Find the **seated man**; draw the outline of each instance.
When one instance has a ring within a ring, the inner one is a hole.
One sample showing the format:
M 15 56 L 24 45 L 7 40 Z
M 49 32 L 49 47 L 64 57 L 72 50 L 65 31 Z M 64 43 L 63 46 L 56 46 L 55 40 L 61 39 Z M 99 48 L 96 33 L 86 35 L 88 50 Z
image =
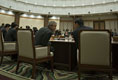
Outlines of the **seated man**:
M 9 29 L 10 25 L 11 24 L 6 24 L 1 30 L 3 33 L 3 37 L 5 40 L 5 37 Z
M 46 46 L 51 45 L 51 43 L 49 41 L 55 30 L 57 25 L 57 23 L 53 21 L 49 22 L 47 27 L 43 27 L 38 30 L 35 36 L 35 45 L 39 45 Z M 43 67 L 50 65 L 47 63 L 43 63 L 42 66 L 45 66 Z M 53 52 L 54 50 L 54 48 L 52 47 L 50 47 L 50 51 Z M 50 68 L 49 66 L 48 68 Z
M 50 21 L 52 22 L 49 22 L 47 27 L 43 27 L 39 29 L 39 32 L 38 30 L 35 36 L 35 45 L 39 45 L 46 46 L 51 44 L 49 42 L 50 38 L 54 32 L 56 28 L 57 24 L 55 21 Z M 53 51 L 52 47 L 51 46 L 51 51 Z
M 17 30 L 18 26 L 14 21 L 11 25 L 11 27 L 8 31 L 5 37 L 5 41 L 10 41 L 11 42 L 16 41 L 17 35 Z M 17 58 L 17 54 L 13 55 L 12 56 L 12 60 L 15 60 L 16 62 Z
M 79 43 L 78 44 L 79 40 L 78 38 L 80 30 L 91 30 L 93 28 L 84 26 L 84 23 L 82 19 L 76 19 L 74 23 L 74 29 L 75 29 L 72 33 L 72 35 L 75 41 L 77 49 L 78 48 L 80 47 L 78 45 Z
M 74 38 L 77 50 L 77 54 L 78 52 L 79 54 L 79 45 L 78 47 L 79 43 L 79 32 L 82 30 L 91 30 L 93 28 L 84 26 L 84 23 L 82 19 L 76 19 L 74 23 L 74 29 L 75 29 L 72 33 L 73 38 Z M 77 55 L 77 62 L 78 60 L 78 54 Z
M 17 32 L 16 28 L 17 30 L 18 26 L 17 24 L 13 22 L 11 25 L 11 27 L 8 31 L 5 37 L 5 41 L 16 41 L 16 36 Z

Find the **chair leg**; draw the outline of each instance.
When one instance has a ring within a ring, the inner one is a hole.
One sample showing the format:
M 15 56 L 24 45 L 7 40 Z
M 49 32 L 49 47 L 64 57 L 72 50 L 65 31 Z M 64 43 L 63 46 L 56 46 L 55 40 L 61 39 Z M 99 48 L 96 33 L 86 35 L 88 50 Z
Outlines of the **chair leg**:
M 5 56 L 1 56 L 0 66 L 1 65 L 3 61 L 3 57 Z
M 78 64 L 78 80 L 82 79 L 81 78 L 80 67 Z
M 53 72 L 53 57 L 50 62 L 51 62 L 51 66 L 50 64 L 51 67 L 51 71 Z
M 20 61 L 17 62 L 16 70 L 16 74 L 17 74 L 19 67 Z
M 112 71 L 110 71 L 109 76 L 109 80 L 113 80 L 112 77 Z
M 80 80 L 81 76 L 79 71 L 78 74 L 78 80 Z
M 32 79 L 35 79 L 36 77 L 36 73 L 35 75 L 36 71 L 36 66 L 35 61 L 32 65 Z

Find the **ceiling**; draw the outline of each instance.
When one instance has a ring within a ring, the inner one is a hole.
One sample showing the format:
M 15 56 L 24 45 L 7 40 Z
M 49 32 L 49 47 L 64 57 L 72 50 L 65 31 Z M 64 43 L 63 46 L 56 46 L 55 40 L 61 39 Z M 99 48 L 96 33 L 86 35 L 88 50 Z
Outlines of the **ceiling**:
M 18 11 L 24 12 L 28 12 L 40 14 L 51 15 L 77 15 L 92 14 L 104 13 L 113 12 L 118 12 L 118 0 L 0 0 L 0 6 L 3 7 Z

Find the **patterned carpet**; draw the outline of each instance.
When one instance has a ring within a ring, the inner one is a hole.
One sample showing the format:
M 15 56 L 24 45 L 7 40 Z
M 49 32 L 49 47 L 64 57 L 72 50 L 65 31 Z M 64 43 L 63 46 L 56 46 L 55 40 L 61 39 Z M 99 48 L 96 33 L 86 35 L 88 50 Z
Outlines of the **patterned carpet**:
M 72 72 L 61 70 L 54 69 L 54 73 L 49 70 L 48 69 L 43 67 L 37 66 L 37 72 L 36 73 L 37 77 L 36 75 L 36 80 L 78 80 L 78 76 L 77 73 L 73 72 Z M 32 66 L 30 64 L 22 63 L 19 68 L 18 73 L 18 75 L 25 76 L 23 77 L 31 78 L 32 68 Z M 85 74 L 85 73 L 81 75 L 81 80 L 110 80 L 107 78 L 109 77 L 103 74 L 97 75 L 99 74 L 95 75 L 97 74 Z M 16 63 L 7 62 L 7 63 L 1 65 L 0 68 L 1 69 L 3 69 L 4 70 L 15 74 L 16 67 Z M 114 80 L 118 80 L 118 78 L 116 79 L 112 79 Z
M 78 75 L 74 72 L 70 72 L 61 70 L 58 70 L 54 69 L 54 73 L 49 70 L 45 68 L 41 67 L 40 68 L 38 65 L 37 70 L 36 76 L 37 74 L 36 79 L 37 80 L 77 80 Z M 20 75 L 26 77 L 31 78 L 32 68 L 33 67 L 29 64 L 24 63 L 22 64 L 21 64 L 18 71 L 18 75 Z M 4 64 L 0 66 L 1 69 L 2 67 L 2 69 L 12 73 L 15 73 L 16 68 L 16 64 Z

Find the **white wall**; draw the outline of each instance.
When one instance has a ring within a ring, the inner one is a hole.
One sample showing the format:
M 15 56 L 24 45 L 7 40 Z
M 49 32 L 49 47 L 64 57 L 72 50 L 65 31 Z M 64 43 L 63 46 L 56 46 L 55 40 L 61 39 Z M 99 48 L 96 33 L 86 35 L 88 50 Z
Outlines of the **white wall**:
M 115 28 L 116 29 L 118 33 L 118 23 L 117 16 L 114 14 L 105 14 L 91 15 L 92 14 L 80 17 L 84 20 L 84 25 L 87 26 L 92 27 L 93 29 L 94 24 L 93 26 L 93 21 L 98 21 L 102 20 L 105 21 L 105 29 L 110 29 L 108 30 L 112 29 L 113 33 Z M 61 20 L 60 25 L 60 29 L 62 32 L 64 28 L 65 29 L 69 26 L 71 29 L 73 26 L 73 18 L 71 17 L 62 17 Z
M 97 15 L 83 16 L 82 19 L 84 20 L 84 24 L 87 26 L 93 27 L 93 21 L 95 21 L 104 20 L 105 22 L 105 29 L 112 29 L 113 32 L 115 28 L 116 29 L 118 33 L 118 23 L 117 16 L 113 14 L 111 14 L 99 15 L 101 14 Z
M 26 18 L 22 17 L 20 19 L 20 24 L 18 24 L 24 28 L 26 28 L 27 25 L 31 27 L 32 30 L 33 27 L 37 27 L 38 29 L 44 26 L 44 19 L 40 19 L 32 18 L 28 18 L 24 17 Z
M 84 21 L 84 25 L 87 26 L 94 28 L 93 27 L 93 21 Z
M 73 31 L 73 18 L 71 17 L 61 17 L 60 24 L 60 28 L 61 32 L 65 33 L 63 32 L 67 29 L 69 29 L 69 31 Z
M 114 29 L 116 29 L 118 33 L 118 26 L 117 22 L 118 24 L 117 20 L 107 20 L 105 21 L 106 27 L 106 29 L 111 29 L 114 33 Z
M 7 24 L 6 23 L 12 24 L 10 23 L 14 22 L 14 16 L 5 14 L 0 13 L 0 25 L 3 23 Z

